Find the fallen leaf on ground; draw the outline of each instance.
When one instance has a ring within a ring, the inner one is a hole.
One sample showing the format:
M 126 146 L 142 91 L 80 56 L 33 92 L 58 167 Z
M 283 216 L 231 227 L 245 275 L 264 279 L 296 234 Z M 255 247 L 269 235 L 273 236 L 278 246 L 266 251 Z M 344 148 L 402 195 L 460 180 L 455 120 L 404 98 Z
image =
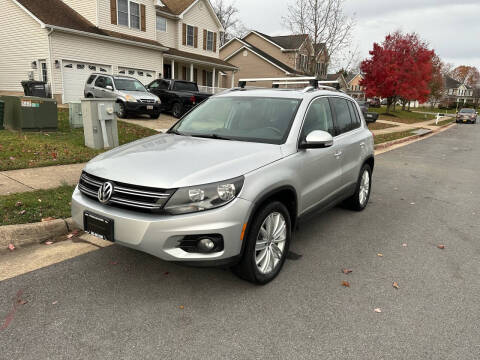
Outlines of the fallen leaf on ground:
M 438 248 L 443 250 L 444 248 L 445 250 L 445 245 L 441 244 L 437 245 Z
M 410 205 L 415 205 L 415 202 L 411 202 Z
M 49 241 L 45 242 L 45 245 L 51 245 L 54 243 L 52 241 Z
M 399 289 L 399 286 L 397 282 L 393 282 L 392 286 L 396 289 Z
M 405 243 L 402 244 L 403 247 L 407 247 L 407 244 Z
M 343 281 L 342 284 L 342 286 L 346 287 L 350 287 L 350 283 L 347 281 Z
M 19 299 L 18 299 L 17 303 L 21 305 L 24 305 L 29 302 L 27 300 Z
M 56 219 L 53 217 L 48 217 L 46 218 L 41 218 L 43 219 L 40 221 L 45 222 L 51 221 Z
M 379 257 L 383 257 L 383 254 L 379 253 L 376 255 Z
M 352 273 L 352 270 L 348 269 L 342 269 L 342 271 L 345 275 L 346 274 Z
M 17 201 L 15 205 L 15 207 L 19 207 L 23 205 L 24 204 L 20 201 Z
M 108 264 L 112 265 L 116 265 L 119 263 L 116 261 L 112 261 Z
M 42 200 L 40 199 L 38 199 L 38 202 L 42 202 Z
M 16 160 L 15 159 L 15 157 L 10 157 L 9 159 L 12 161 Z
M 58 302 L 59 301 L 54 301 L 53 300 L 52 305 L 56 305 Z
M 379 313 L 383 312 L 382 311 L 380 308 L 376 308 L 375 307 L 374 312 Z
M 14 251 L 16 248 L 11 242 L 8 246 L 8 248 L 10 251 Z

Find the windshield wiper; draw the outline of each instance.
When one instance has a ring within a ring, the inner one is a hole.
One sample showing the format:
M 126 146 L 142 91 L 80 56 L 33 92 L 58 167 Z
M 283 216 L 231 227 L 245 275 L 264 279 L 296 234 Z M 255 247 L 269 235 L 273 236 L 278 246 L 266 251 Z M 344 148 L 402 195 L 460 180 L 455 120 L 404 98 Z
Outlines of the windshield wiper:
M 213 139 L 222 140 L 233 140 L 230 138 L 221 136 L 217 134 L 191 134 L 190 136 L 194 137 L 203 138 Z

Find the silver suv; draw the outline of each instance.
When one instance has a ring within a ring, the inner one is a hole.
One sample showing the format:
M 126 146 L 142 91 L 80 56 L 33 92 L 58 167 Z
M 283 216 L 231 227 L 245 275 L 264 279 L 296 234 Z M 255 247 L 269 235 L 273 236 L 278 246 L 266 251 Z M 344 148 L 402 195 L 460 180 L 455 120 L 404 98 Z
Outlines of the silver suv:
M 110 75 L 99 73 L 93 73 L 87 80 L 84 91 L 85 98 L 112 98 L 116 100 L 117 106 L 117 115 L 121 118 L 125 118 L 132 114 L 147 114 L 152 118 L 157 119 L 161 111 L 161 100 L 155 95 L 150 93 L 141 82 L 134 78 L 128 76 Z
M 295 225 L 299 219 L 312 211 L 326 209 L 342 201 L 358 212 L 366 207 L 369 199 L 374 165 L 374 143 L 358 104 L 344 93 L 309 88 L 302 91 L 273 89 L 257 90 L 234 89 L 211 98 L 188 113 L 166 133 L 128 144 L 100 155 L 88 163 L 73 194 L 72 213 L 74 221 L 84 230 L 100 237 L 153 255 L 165 260 L 197 265 L 231 265 L 238 276 L 255 283 L 264 284 L 272 280 L 279 273 L 286 258 Z

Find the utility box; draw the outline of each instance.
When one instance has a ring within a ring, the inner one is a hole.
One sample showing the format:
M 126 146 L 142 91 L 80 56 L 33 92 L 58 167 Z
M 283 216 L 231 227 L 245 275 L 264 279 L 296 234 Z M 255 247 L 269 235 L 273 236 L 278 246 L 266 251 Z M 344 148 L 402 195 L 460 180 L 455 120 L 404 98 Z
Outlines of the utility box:
M 83 126 L 82 106 L 81 101 L 77 101 L 73 102 L 69 102 L 69 120 L 70 128 L 82 128 Z
M 58 129 L 58 114 L 57 103 L 55 100 L 36 97 L 22 96 L 0 96 L 0 100 L 4 102 L 4 112 L 3 116 L 4 120 L 4 128 L 11 130 L 24 131 L 48 130 L 49 131 Z
M 119 146 L 118 135 L 117 120 L 115 116 L 115 100 L 111 99 L 88 98 L 81 101 L 82 108 L 83 124 L 85 140 L 85 145 L 90 148 L 96 149 L 113 148 Z
M 4 129 L 3 123 L 4 113 L 4 102 L 0 100 L 0 130 Z

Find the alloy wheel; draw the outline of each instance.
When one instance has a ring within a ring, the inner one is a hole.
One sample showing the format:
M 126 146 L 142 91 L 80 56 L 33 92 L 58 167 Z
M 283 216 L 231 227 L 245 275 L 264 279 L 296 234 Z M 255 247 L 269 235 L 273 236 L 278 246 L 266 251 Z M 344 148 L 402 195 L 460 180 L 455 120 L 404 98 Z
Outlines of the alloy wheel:
M 255 257 L 255 263 L 260 273 L 265 275 L 274 272 L 281 261 L 285 249 L 287 237 L 287 224 L 283 215 L 278 212 L 273 212 L 266 217 L 261 226 L 257 236 L 254 255 Z
M 370 176 L 369 171 L 365 170 L 362 175 L 359 192 L 359 202 L 361 206 L 364 206 L 368 198 L 369 193 L 370 189 Z

